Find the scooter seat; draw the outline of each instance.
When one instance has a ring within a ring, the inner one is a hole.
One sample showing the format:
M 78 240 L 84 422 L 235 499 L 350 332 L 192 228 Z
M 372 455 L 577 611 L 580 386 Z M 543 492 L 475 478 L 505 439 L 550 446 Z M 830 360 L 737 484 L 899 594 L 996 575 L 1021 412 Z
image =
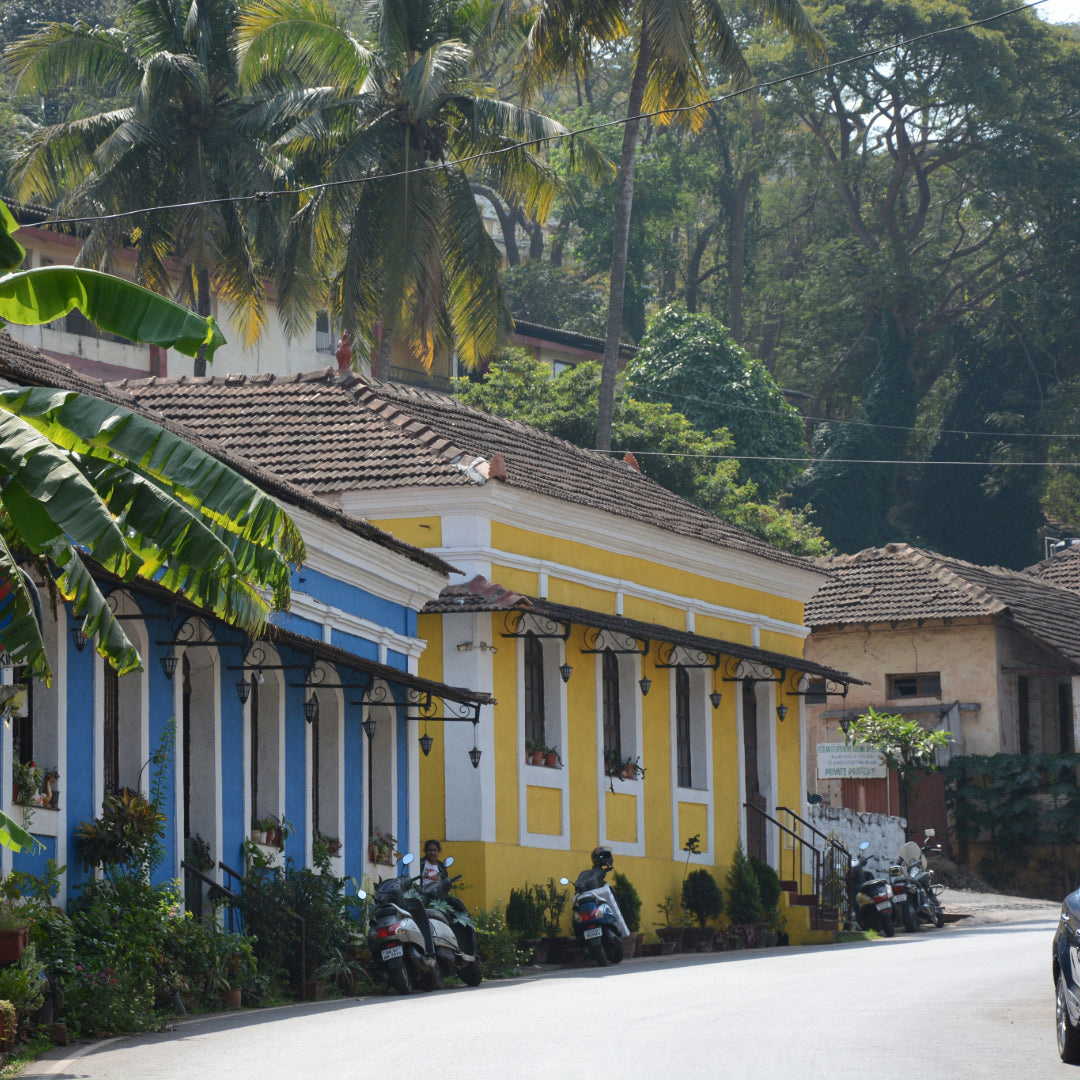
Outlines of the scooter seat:
M 450 924 L 444 913 L 435 909 L 427 909 L 427 914 L 430 921 L 439 921 L 449 926 Z

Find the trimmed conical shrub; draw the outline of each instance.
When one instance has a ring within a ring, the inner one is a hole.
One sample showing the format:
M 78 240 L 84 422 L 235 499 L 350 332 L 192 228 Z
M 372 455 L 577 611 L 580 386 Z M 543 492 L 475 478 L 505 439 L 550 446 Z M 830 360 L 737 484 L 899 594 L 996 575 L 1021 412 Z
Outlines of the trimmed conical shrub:
M 727 876 L 727 913 L 733 925 L 746 925 L 763 922 L 765 915 L 757 876 L 740 843 L 736 847 L 732 863 Z
M 682 891 L 682 906 L 696 918 L 700 927 L 704 927 L 709 919 L 720 915 L 724 908 L 724 898 L 721 888 L 709 871 L 700 867 L 689 873 L 683 882 Z

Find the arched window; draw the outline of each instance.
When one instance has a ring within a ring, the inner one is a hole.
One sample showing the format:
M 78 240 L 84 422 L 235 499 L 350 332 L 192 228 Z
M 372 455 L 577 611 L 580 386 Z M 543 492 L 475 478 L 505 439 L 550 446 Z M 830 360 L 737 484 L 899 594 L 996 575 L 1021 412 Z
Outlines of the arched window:
M 252 675 L 250 679 L 251 690 L 249 698 L 250 759 L 249 764 L 250 786 L 250 798 L 253 818 L 261 817 L 258 811 L 259 803 L 259 771 L 260 765 L 259 742 L 259 683 L 256 676 Z
M 118 794 L 120 789 L 120 733 L 119 678 L 114 668 L 107 661 L 102 668 L 103 696 L 103 787 L 106 795 Z
M 677 760 L 677 781 L 679 788 L 692 788 L 692 741 L 691 716 L 690 678 L 686 669 L 680 666 L 676 668 L 675 701 Z
M 312 698 L 316 705 L 311 724 L 311 806 L 313 835 L 320 831 L 320 778 L 321 774 L 320 763 L 320 722 L 318 702 L 318 696 L 313 693 Z
M 609 649 L 604 651 L 602 661 L 603 738 L 605 760 L 612 759 L 623 761 L 621 727 L 619 662 L 615 653 Z
M 528 632 L 524 640 L 524 685 L 525 739 L 534 744 L 546 744 L 545 715 L 544 658 L 542 644 L 533 632 Z

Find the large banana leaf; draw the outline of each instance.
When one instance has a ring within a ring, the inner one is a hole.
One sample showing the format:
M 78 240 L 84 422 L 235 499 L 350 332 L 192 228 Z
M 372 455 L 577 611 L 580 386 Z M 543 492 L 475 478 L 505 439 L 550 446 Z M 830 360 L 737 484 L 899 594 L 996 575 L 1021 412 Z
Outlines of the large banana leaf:
M 43 845 L 5 813 L 0 810 L 0 845 L 8 848 L 17 853 L 24 850 L 31 851 Z

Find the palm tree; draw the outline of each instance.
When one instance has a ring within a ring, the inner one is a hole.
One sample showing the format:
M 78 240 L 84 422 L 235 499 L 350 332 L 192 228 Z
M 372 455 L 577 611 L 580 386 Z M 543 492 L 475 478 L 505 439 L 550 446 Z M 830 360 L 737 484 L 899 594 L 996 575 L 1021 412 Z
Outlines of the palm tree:
M 245 345 L 255 342 L 265 326 L 264 288 L 254 251 L 257 231 L 272 226 L 274 209 L 265 205 L 239 205 L 228 198 L 281 187 L 281 166 L 265 153 L 260 125 L 240 100 L 231 45 L 237 14 L 235 0 L 120 0 L 115 31 L 83 24 L 52 24 L 6 48 L 4 66 L 19 94 L 44 94 L 66 85 L 96 99 L 126 103 L 33 131 L 21 150 L 11 178 L 20 197 L 45 201 L 69 216 L 117 214 L 152 205 L 193 204 L 180 209 L 91 225 L 79 258 L 81 263 L 106 269 L 121 243 L 132 243 L 137 251 L 136 280 L 162 293 L 174 293 L 206 317 L 215 294 L 231 308 Z M 203 359 L 196 358 L 196 374 L 206 373 Z M 177 285 L 169 264 L 180 269 Z
M 265 94 L 264 118 L 278 150 L 294 160 L 298 176 L 315 186 L 290 222 L 278 272 L 280 307 L 287 330 L 298 332 L 330 295 L 334 319 L 367 347 L 379 351 L 374 374 L 386 378 L 394 339 L 405 339 L 424 362 L 452 348 L 470 366 L 496 350 L 513 324 L 498 281 L 499 254 L 485 227 L 470 184 L 477 181 L 544 221 L 559 185 L 555 172 L 538 151 L 542 141 L 565 130 L 543 115 L 500 100 L 475 75 L 476 62 L 494 35 L 503 6 L 496 0 L 366 0 L 359 6 L 365 39 L 356 38 L 326 0 L 253 0 L 242 14 L 238 45 L 242 85 Z M 599 175 L 605 167 L 588 146 L 577 146 L 578 162 Z
M 141 665 L 139 655 L 110 609 L 86 563 L 87 558 L 123 580 L 146 579 L 201 606 L 255 636 L 263 630 L 269 611 L 288 608 L 292 567 L 304 558 L 304 544 L 286 511 L 245 478 L 177 435 L 113 402 L 51 388 L 0 389 L 0 583 L 0 647 L 29 672 L 48 681 L 51 675 L 34 596 L 19 563 L 31 560 L 82 617 L 82 632 L 97 641 L 97 651 L 121 674 Z M 0 319 L 38 325 L 78 308 L 101 327 L 132 339 L 175 348 L 189 355 L 212 351 L 224 341 L 214 321 L 129 282 L 88 269 L 54 266 L 18 272 L 26 252 L 10 237 L 16 226 L 9 211 L 0 203 L 0 268 L 14 271 L 0 275 Z M 0 844 L 18 849 L 36 842 L 0 811 Z M 12 691 L 4 687 L 0 707 L 6 707 Z
M 521 0 L 534 16 L 524 50 L 525 91 L 568 71 L 585 73 L 594 50 L 602 44 L 632 39 L 634 46 L 634 69 L 627 102 L 615 212 L 614 235 L 610 269 L 609 303 L 599 407 L 597 449 L 610 450 L 615 381 L 621 332 L 636 153 L 641 113 L 687 106 L 704 99 L 709 81 L 705 66 L 709 61 L 730 77 L 735 88 L 749 85 L 750 73 L 734 32 L 717 0 Z M 751 6 L 818 52 L 823 52 L 821 41 L 798 0 L 752 0 Z M 704 120 L 703 109 L 683 113 L 679 119 L 697 128 Z

